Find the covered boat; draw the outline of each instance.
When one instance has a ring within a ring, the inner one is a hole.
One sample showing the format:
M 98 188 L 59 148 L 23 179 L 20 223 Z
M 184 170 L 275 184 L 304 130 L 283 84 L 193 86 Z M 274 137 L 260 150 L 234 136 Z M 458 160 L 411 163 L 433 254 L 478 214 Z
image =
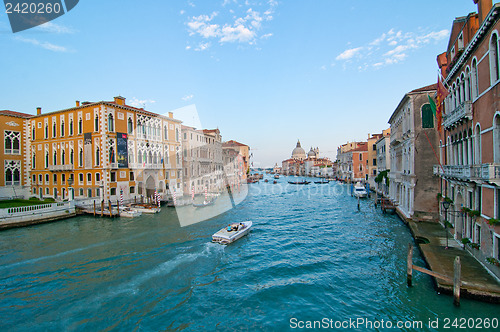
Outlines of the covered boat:
M 363 186 L 359 183 L 358 183 L 354 186 L 354 190 L 353 195 L 356 197 L 361 198 L 365 198 L 369 195 L 368 194 L 364 186 Z
M 158 213 L 162 210 L 158 207 L 154 205 L 147 204 L 143 204 L 139 203 L 140 204 L 133 204 L 129 207 L 132 209 L 139 212 L 151 214 Z
M 230 224 L 226 227 L 223 228 L 217 232 L 212 236 L 212 242 L 223 244 L 229 244 L 241 238 L 249 233 L 252 225 L 252 221 L 247 221 L 243 222 Z

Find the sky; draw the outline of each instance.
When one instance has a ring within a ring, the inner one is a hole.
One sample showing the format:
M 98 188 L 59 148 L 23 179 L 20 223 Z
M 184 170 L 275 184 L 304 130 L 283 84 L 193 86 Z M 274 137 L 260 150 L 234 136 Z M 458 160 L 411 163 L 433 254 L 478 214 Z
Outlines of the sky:
M 205 128 L 219 128 L 224 140 L 235 140 L 250 145 L 254 167 L 269 167 L 289 157 L 299 138 L 306 152 L 312 147 L 319 147 L 321 155 L 335 159 L 337 147 L 347 141 L 362 140 L 389 127 L 387 122 L 405 92 L 437 82 L 436 56 L 446 50 L 453 19 L 478 10 L 472 0 L 322 0 L 310 1 L 288 0 L 126 0 L 81 0 L 75 8 L 66 14 L 41 26 L 13 34 L 3 8 L 0 14 L 0 108 L 34 114 L 38 106 L 45 112 L 73 107 L 76 101 L 112 100 L 117 94 L 127 98 L 127 104 L 161 114 L 174 110 L 174 116 L 190 124 L 196 116 L 196 124 Z

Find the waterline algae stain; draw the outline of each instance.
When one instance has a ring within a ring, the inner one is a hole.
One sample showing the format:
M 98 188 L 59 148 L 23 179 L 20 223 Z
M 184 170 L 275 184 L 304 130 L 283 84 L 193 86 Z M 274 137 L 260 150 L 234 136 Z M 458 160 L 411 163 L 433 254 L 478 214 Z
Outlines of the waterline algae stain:
M 321 327 L 352 328 L 354 323 L 359 330 L 396 328 L 398 322 L 404 324 L 397 330 L 445 330 L 446 319 L 450 325 L 455 318 L 497 318 L 498 306 L 463 299 L 460 308 L 453 307 L 450 296 L 436 294 L 430 277 L 416 273 L 413 280 L 418 287 L 408 288 L 406 284 L 406 257 L 408 244 L 412 239 L 407 228 L 396 216 L 383 214 L 368 200 L 362 202 L 358 212 L 357 201 L 348 195 L 346 186 L 333 183 L 302 189 L 295 186 L 278 188 L 272 184 L 260 183 L 249 186 L 247 199 L 225 214 L 181 228 L 174 209 L 163 208 L 159 214 L 142 216 L 134 219 L 104 219 L 89 217 L 79 217 L 61 222 L 5 231 L 0 234 L 0 281 L 2 288 L 0 295 L 0 329 L 10 331 L 33 330 L 188 330 L 290 330 L 320 323 Z M 253 220 L 251 234 L 228 246 L 210 243 L 212 234 L 226 224 L 240 220 Z M 415 252 L 414 264 L 424 265 L 422 258 Z

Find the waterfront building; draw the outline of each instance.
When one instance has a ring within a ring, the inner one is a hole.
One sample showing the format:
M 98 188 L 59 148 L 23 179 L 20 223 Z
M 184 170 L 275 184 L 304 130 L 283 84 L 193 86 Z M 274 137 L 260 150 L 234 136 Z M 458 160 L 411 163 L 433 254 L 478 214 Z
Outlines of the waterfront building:
M 278 166 L 277 162 L 273 168 L 272 172 L 275 174 L 279 174 L 282 173 L 282 167 Z
M 0 163 L 4 169 L 0 178 L 0 199 L 19 197 L 26 197 L 29 193 L 29 161 L 25 154 L 28 134 L 26 130 L 26 120 L 32 115 L 8 110 L 0 111 L 0 129 L 3 139 L 3 147 L 0 151 Z
M 243 160 L 244 166 L 244 178 L 250 171 L 250 157 L 251 159 L 250 151 L 250 147 L 247 145 L 234 140 L 225 141 L 222 145 L 224 149 L 232 149 L 240 154 L 241 154 Z
M 367 173 L 366 167 L 367 155 L 367 142 L 348 142 L 338 147 L 336 161 L 337 159 L 337 177 L 342 180 L 349 182 L 357 180 L 358 181 L 364 181 Z M 356 153 L 353 152 L 357 149 Z M 357 160 L 353 160 L 357 158 Z
M 30 117 L 26 122 L 27 139 L 26 154 L 30 174 L 27 185 L 31 188 L 31 195 L 62 200 L 66 199 L 118 201 L 122 194 L 124 199 L 151 197 L 156 192 L 166 198 L 168 190 L 182 195 L 180 121 L 173 118 L 172 112 L 167 117 L 127 105 L 124 97 L 115 97 L 114 101 L 82 102 L 77 101 L 74 107 L 42 114 L 41 108 L 37 108 L 37 114 Z
M 234 188 L 239 188 L 242 182 L 246 177 L 245 168 L 244 164 L 243 157 L 240 153 L 230 148 L 223 148 L 222 152 L 223 158 L 223 182 L 225 186 L 228 186 L 234 190 Z
M 367 154 L 367 168 L 368 182 L 371 188 L 375 188 L 375 182 L 374 180 L 377 175 L 377 156 L 376 143 L 383 134 L 374 134 L 372 135 L 368 134 L 367 145 L 368 145 Z
M 432 166 L 436 161 L 435 155 L 433 151 L 438 149 L 439 140 L 435 125 L 432 111 L 428 96 L 433 96 L 436 92 L 436 83 L 410 92 L 406 93 L 389 119 L 390 127 L 390 159 L 391 163 L 389 176 L 390 182 L 389 190 L 390 198 L 398 203 L 397 210 L 405 219 L 422 220 L 431 220 L 437 216 L 437 207 L 436 196 L 439 191 L 439 184 L 433 177 L 433 171 Z
M 492 4 L 491 0 L 475 0 L 479 11 L 454 20 L 447 50 L 436 59 L 444 77 L 443 84 L 448 93 L 444 101 L 444 112 L 439 153 L 441 165 L 434 165 L 434 173 L 441 178 L 440 193 L 453 201 L 446 216 L 441 206 L 441 219 L 446 219 L 454 226 L 453 231 L 455 238 L 460 239 L 466 238 L 479 246 L 479 250 L 470 250 L 483 264 L 487 257 L 500 260 L 500 225 L 488 221 L 493 218 L 500 219 L 500 109 L 499 105 L 500 85 L 500 52 L 499 48 L 500 36 L 500 3 Z M 484 264 L 499 276 L 500 274 L 491 264 Z M 473 213 L 459 213 L 463 208 Z
M 190 195 L 193 193 L 198 194 L 202 193 L 206 190 L 210 192 L 217 192 L 222 189 L 223 173 L 223 150 L 222 137 L 218 129 L 206 130 L 198 130 L 192 127 L 182 126 L 183 169 L 184 183 L 184 195 Z
M 377 175 L 385 171 L 390 171 L 390 128 L 382 131 L 382 135 L 375 144 L 377 153 Z M 385 196 L 389 195 L 388 188 L 385 178 L 377 187 L 379 192 L 380 193 Z

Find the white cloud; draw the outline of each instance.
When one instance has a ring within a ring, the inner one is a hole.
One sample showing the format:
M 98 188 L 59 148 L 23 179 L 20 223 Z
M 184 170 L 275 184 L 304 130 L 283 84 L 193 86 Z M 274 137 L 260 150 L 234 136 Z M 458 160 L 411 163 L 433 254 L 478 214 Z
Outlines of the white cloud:
M 211 45 L 208 41 L 207 43 L 201 43 L 193 50 L 198 51 L 204 51 L 208 49 Z
M 188 101 L 194 98 L 194 95 L 192 94 L 188 95 L 187 95 L 181 98 L 183 101 Z
M 43 24 L 36 27 L 35 29 L 41 31 L 50 33 L 63 34 L 71 34 L 75 32 L 74 30 L 68 27 L 51 22 L 47 22 Z
M 188 17 L 186 24 L 189 34 L 193 38 L 199 37 L 198 46 L 195 50 L 204 50 L 211 45 L 207 40 L 216 40 L 219 44 L 232 43 L 255 45 L 259 39 L 266 39 L 272 36 L 271 32 L 263 33 L 264 23 L 273 19 L 273 14 L 277 5 L 276 1 L 270 0 L 263 4 L 261 2 L 247 1 L 243 4 L 235 0 L 223 0 L 221 9 L 224 13 L 220 14 L 215 11 L 208 15 L 204 14 Z
M 362 47 L 357 47 L 359 48 L 354 48 L 345 50 L 345 51 L 336 57 L 336 60 L 348 60 L 352 58 L 357 54 L 364 48 Z
M 36 39 L 24 38 L 25 37 L 16 36 L 15 39 L 23 42 L 27 43 L 44 48 L 45 49 L 56 52 L 72 52 L 71 50 L 63 46 L 56 45 L 51 43 L 47 42 L 40 41 Z
M 410 32 L 398 31 L 393 28 L 378 37 L 365 45 L 353 48 L 347 49 L 336 57 L 336 61 L 345 60 L 352 60 L 345 62 L 348 64 L 353 62 L 357 64 L 358 70 L 365 70 L 368 66 L 377 69 L 387 65 L 397 64 L 408 58 L 414 51 L 424 47 L 428 44 L 446 39 L 449 35 L 449 31 L 445 30 L 426 32 L 418 32 L 420 33 Z M 359 64 L 363 60 L 363 65 Z
M 146 105 L 149 104 L 153 104 L 157 101 L 151 99 L 139 100 L 138 98 L 134 97 L 128 101 L 128 104 L 134 107 L 139 108 L 146 108 Z

